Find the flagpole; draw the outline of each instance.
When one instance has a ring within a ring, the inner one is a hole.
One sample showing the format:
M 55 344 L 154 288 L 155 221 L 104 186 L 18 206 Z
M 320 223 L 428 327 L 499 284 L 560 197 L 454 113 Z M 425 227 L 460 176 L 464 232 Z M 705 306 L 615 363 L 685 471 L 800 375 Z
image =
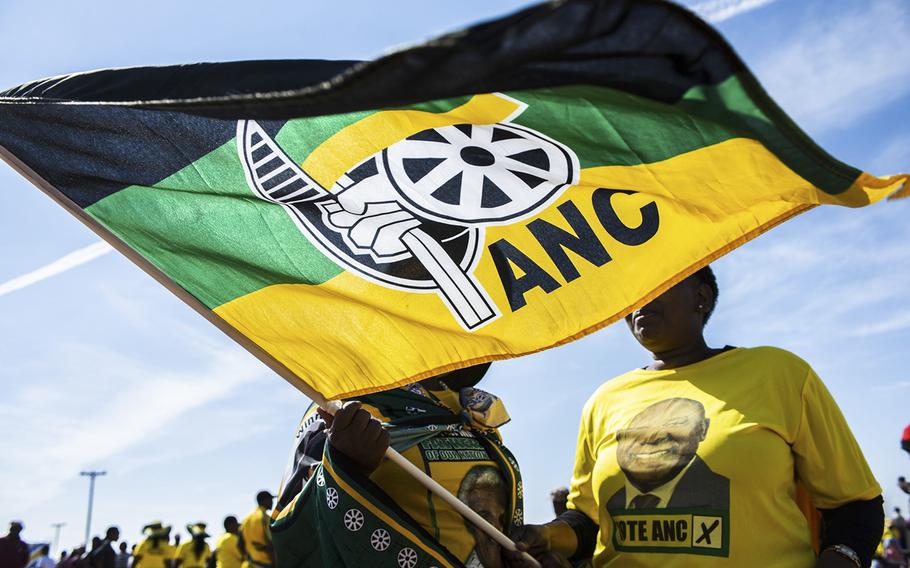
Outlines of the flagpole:
M 112 247 L 125 256 L 151 277 L 246 350 L 299 391 L 321 407 L 333 414 L 340 406 L 339 401 L 329 401 L 322 395 L 261 347 L 229 324 L 100 223 L 4 147 L 0 145 L 0 157 L 16 171 Z M 442 499 L 460 514 L 507 550 L 517 551 L 516 543 L 468 507 L 423 471 L 415 466 L 390 446 L 386 451 L 386 457 L 400 466 L 426 488 Z M 540 568 L 539 562 L 525 552 L 525 560 L 535 568 Z

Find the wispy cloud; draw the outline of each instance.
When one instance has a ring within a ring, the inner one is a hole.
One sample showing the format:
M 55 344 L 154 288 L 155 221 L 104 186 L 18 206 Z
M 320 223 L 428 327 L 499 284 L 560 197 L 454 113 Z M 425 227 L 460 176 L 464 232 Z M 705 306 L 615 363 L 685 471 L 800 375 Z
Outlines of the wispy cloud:
M 757 339 L 773 337 L 776 341 L 796 347 L 817 345 L 819 333 L 842 340 L 888 333 L 910 327 L 910 312 L 894 310 L 906 301 L 906 284 L 910 279 L 910 250 L 904 245 L 910 234 L 902 220 L 908 208 L 901 202 L 888 202 L 861 212 L 828 209 L 813 211 L 777 230 L 774 238 L 760 239 L 718 262 L 723 268 L 721 273 L 735 274 L 736 278 L 724 285 L 720 299 L 723 309 L 718 311 L 718 323 L 732 325 L 736 322 L 750 322 L 739 331 Z M 768 310 L 773 308 L 776 313 L 787 314 L 784 318 L 768 317 Z
M 775 0 L 703 0 L 690 5 L 689 8 L 706 20 L 714 23 L 718 23 L 762 7 L 777 1 Z
M 794 21 L 789 39 L 769 48 L 766 54 L 753 68 L 773 97 L 808 130 L 818 132 L 831 128 L 846 127 L 910 92 L 910 44 L 905 40 L 910 34 L 910 4 L 902 0 L 874 0 L 840 12 L 836 16 L 826 11 L 823 18 L 812 11 L 828 9 L 815 6 L 806 8 L 802 19 Z
M 108 243 L 101 241 L 68 254 L 48 264 L 28 273 L 11 279 L 0 284 L 0 296 L 22 289 L 87 263 L 109 253 L 113 250 Z
M 910 170 L 910 133 L 905 133 L 895 137 L 884 144 L 882 148 L 878 151 L 872 165 L 872 171 L 886 175 L 891 173 L 904 172 Z
M 910 328 L 910 310 L 905 310 L 886 318 L 882 321 L 862 325 L 853 332 L 853 335 L 862 337 L 892 332 Z
M 903 390 L 910 389 L 910 381 L 905 380 L 901 380 L 888 384 L 884 385 L 876 385 L 871 387 L 871 390 L 878 392 L 887 392 Z
M 24 510 L 58 496 L 75 472 L 139 447 L 187 413 L 229 396 L 242 386 L 263 377 L 267 373 L 261 364 L 240 349 L 223 341 L 216 341 L 198 332 L 190 336 L 183 330 L 184 347 L 203 362 L 188 367 L 185 362 L 153 361 L 124 355 L 104 346 L 72 343 L 54 348 L 53 357 L 36 368 L 33 376 L 63 377 L 67 380 L 35 381 L 10 385 L 0 409 L 0 422 L 15 425 L 20 435 L 9 437 L 4 446 L 4 467 L 0 477 L 0 500 L 12 510 Z M 48 452 L 53 447 L 53 467 L 47 467 Z

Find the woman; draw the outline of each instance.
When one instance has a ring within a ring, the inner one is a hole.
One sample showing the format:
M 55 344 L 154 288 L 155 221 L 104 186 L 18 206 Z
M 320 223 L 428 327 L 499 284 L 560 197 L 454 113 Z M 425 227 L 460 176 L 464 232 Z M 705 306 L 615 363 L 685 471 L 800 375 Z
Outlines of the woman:
M 171 527 L 163 525 L 160 521 L 155 521 L 143 527 L 143 533 L 145 537 L 137 546 L 134 553 L 132 564 L 133 568 L 168 568 L 170 560 L 174 553 L 175 549 L 169 542 Z
M 502 564 L 501 550 L 495 542 L 463 520 L 453 508 L 424 489 L 395 463 L 382 461 L 389 444 L 495 526 L 507 532 L 522 522 L 521 485 L 517 463 L 502 443 L 497 428 L 508 421 L 508 415 L 499 399 L 474 387 L 486 373 L 489 363 L 453 372 L 390 391 L 363 396 L 340 409 L 333 417 L 312 407 L 302 418 L 291 463 L 280 493 L 272 533 L 279 568 L 318 566 L 404 566 L 429 565 L 477 568 L 499 568 Z
M 710 348 L 702 332 L 714 309 L 718 293 L 714 272 L 707 266 L 625 318 L 634 338 L 654 356 L 650 364 L 608 381 L 597 390 L 584 407 L 567 512 L 546 525 L 521 527 L 512 534 L 533 556 L 555 551 L 576 561 L 593 556 L 593 566 L 638 566 L 837 567 L 868 566 L 881 532 L 883 517 L 881 491 L 839 409 L 818 377 L 806 363 L 790 353 L 776 348 Z M 799 509 L 804 489 L 813 506 L 821 511 L 824 530 L 818 556 L 813 547 L 811 517 Z M 517 555 L 508 554 L 509 564 L 522 565 Z
M 176 549 L 174 554 L 172 568 L 206 568 L 212 553 L 210 548 L 206 540 L 210 535 L 206 532 L 206 524 L 200 522 L 186 526 L 187 530 L 191 537 L 190 541 L 180 544 Z

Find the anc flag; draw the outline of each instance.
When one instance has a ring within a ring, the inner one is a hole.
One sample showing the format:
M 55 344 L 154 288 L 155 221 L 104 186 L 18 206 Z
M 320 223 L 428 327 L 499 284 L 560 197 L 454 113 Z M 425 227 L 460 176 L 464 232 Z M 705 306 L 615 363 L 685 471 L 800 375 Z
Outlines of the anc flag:
M 713 29 L 679 6 L 657 1 L 566 1 L 539 5 L 370 62 L 264 61 L 98 71 L 43 80 L 6 91 L 0 99 L 0 144 L 4 158 L 93 228 L 128 245 L 124 251 L 192 305 L 294 381 L 302 380 L 327 398 L 351 396 L 404 384 L 454 368 L 537 351 L 575 339 L 613 322 L 709 262 L 781 222 L 820 203 L 862 207 L 898 190 L 907 177 L 876 178 L 835 160 L 812 142 L 771 100 L 735 53 Z

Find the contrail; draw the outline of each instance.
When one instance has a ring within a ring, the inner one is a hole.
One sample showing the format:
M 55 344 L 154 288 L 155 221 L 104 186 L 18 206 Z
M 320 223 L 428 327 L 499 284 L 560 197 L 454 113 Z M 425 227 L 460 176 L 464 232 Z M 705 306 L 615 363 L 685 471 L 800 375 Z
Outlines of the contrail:
M 0 284 L 0 296 L 10 293 L 62 273 L 100 257 L 112 251 L 111 246 L 105 242 L 101 241 L 68 254 L 44 266 L 33 271 L 17 277 Z
M 775 2 L 777 0 L 704 0 L 690 5 L 690 9 L 706 20 L 713 23 L 717 23 Z

